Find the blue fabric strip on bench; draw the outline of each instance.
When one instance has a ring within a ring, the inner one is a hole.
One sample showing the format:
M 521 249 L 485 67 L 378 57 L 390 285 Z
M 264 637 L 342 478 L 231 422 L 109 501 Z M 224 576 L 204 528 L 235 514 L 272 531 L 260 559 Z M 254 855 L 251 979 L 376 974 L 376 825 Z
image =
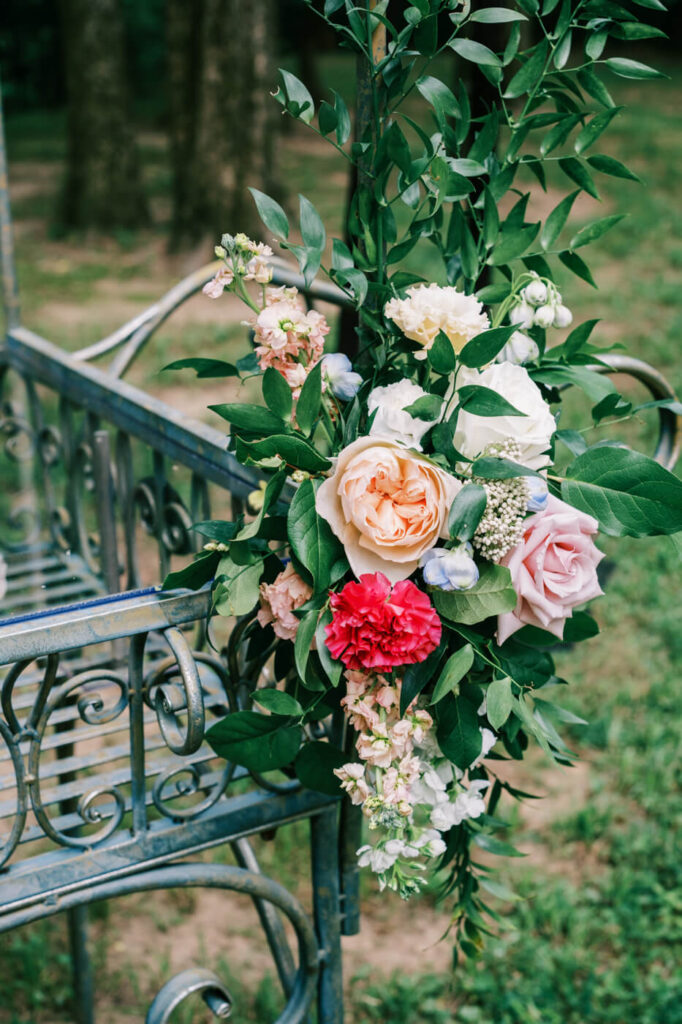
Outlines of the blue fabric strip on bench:
M 161 587 L 150 587 L 94 598 L 64 606 L 56 606 L 8 618 L 0 619 L 0 626 L 12 625 L 69 612 L 82 610 L 114 603 L 132 598 L 153 595 L 161 592 Z

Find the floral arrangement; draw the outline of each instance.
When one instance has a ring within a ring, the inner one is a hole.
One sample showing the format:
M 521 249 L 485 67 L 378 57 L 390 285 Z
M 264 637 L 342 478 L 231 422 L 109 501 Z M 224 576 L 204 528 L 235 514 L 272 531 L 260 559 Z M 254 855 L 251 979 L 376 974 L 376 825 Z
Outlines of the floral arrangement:
M 497 770 L 500 760 L 522 758 L 531 739 L 560 764 L 572 761 L 560 727 L 577 720 L 558 701 L 564 682 L 556 677 L 551 648 L 599 633 L 587 606 L 600 595 L 598 534 L 640 536 L 682 531 L 682 484 L 658 463 L 616 441 L 588 443 L 588 432 L 560 428 L 562 390 L 572 384 L 592 401 L 592 425 L 625 419 L 640 410 L 616 391 L 600 348 L 590 340 L 596 321 L 572 325 L 550 259 L 590 283 L 590 270 L 575 250 L 602 235 L 619 218 L 607 217 L 581 228 L 566 247 L 556 245 L 579 190 L 595 195 L 591 171 L 634 177 L 610 156 L 581 157 L 618 112 L 594 68 L 597 62 L 626 77 L 652 77 L 652 69 L 621 57 L 599 60 L 609 37 L 630 39 L 647 34 L 631 14 L 599 0 L 583 3 L 519 0 L 514 7 L 477 9 L 443 0 L 416 0 L 391 22 L 388 1 L 365 6 L 326 0 L 322 15 L 365 60 L 370 112 L 361 110 L 352 146 L 350 114 L 339 94 L 316 110 L 305 85 L 286 71 L 278 97 L 287 112 L 325 137 L 358 171 L 358 185 L 349 209 L 346 242 L 334 238 L 328 267 L 325 227 L 310 201 L 300 197 L 300 241 L 292 242 L 287 214 L 272 198 L 252 189 L 265 229 L 297 258 L 307 287 L 322 267 L 357 311 L 358 356 L 329 351 L 330 324 L 292 287 L 272 287 L 271 248 L 241 235 L 225 235 L 216 251 L 221 266 L 204 291 L 214 299 L 227 290 L 249 306 L 253 350 L 236 364 L 194 357 L 175 364 L 211 376 L 260 377 L 263 402 L 213 406 L 230 424 L 230 446 L 240 461 L 264 473 L 249 517 L 196 524 L 207 544 L 193 565 L 169 578 L 167 585 L 212 583 L 215 613 L 243 618 L 243 638 L 256 637 L 278 684 L 252 694 L 260 709 L 235 712 L 213 725 L 208 736 L 218 754 L 258 772 L 279 768 L 324 793 L 344 791 L 367 819 L 373 842 L 358 848 L 359 861 L 404 898 L 418 891 L 434 871 L 452 896 L 461 947 L 472 953 L 480 942 L 486 893 L 502 892 L 473 852 L 513 853 L 495 813 L 502 791 L 519 795 Z M 544 160 L 576 130 L 575 156 L 558 158 L 559 169 L 579 188 L 561 201 L 544 223 L 525 221 L 530 192 L 512 184 L 525 168 L 544 184 Z M 456 95 L 424 68 L 446 46 L 477 68 L 500 101 L 473 120 L 466 91 Z M 403 262 L 421 240 L 431 244 L 440 266 L 438 282 L 425 280 Z M 317 722 L 336 711 L 346 715 L 346 744 L 320 741 Z M 493 23 L 507 30 L 503 53 L 472 39 L 472 29 Z M 415 91 L 430 111 L 434 133 L 398 110 Z M 519 24 L 530 17 L 542 28 L 540 41 L 521 52 Z M 537 131 L 544 133 L 538 152 L 524 148 Z M 574 68 L 569 63 L 580 34 L 585 42 Z

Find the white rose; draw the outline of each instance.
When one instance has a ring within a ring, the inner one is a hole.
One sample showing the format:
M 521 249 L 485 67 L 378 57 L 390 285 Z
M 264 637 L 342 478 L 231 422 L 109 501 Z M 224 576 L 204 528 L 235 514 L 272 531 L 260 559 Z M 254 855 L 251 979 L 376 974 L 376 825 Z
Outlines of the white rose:
M 498 444 L 511 438 L 520 446 L 519 464 L 538 470 L 549 465 L 551 460 L 546 452 L 556 428 L 556 423 L 536 384 L 532 381 L 526 369 L 507 362 L 494 364 L 479 372 L 462 368 L 457 375 L 457 388 L 467 385 L 479 385 L 494 391 L 518 409 L 525 416 L 480 416 L 469 413 L 465 409 L 459 411 L 454 438 L 454 448 L 469 459 L 476 459 L 490 444 Z
M 425 350 L 416 354 L 417 359 L 426 359 L 425 351 L 430 349 L 438 333 L 442 331 L 447 335 L 456 354 L 473 338 L 490 327 L 488 316 L 483 311 L 482 304 L 472 295 L 466 295 L 451 286 L 442 287 L 435 284 L 408 287 L 406 299 L 391 299 L 384 308 L 385 316 L 394 321 L 406 337 L 423 345 Z
M 517 365 L 521 365 L 534 360 L 539 356 L 539 350 L 537 344 L 527 335 L 519 331 L 515 331 L 510 337 L 506 344 L 496 358 L 496 362 L 509 362 Z
M 409 447 L 421 450 L 421 440 L 436 420 L 424 420 L 413 417 L 404 410 L 426 394 L 422 388 L 406 379 L 383 387 L 374 388 L 368 398 L 368 413 L 376 412 L 370 431 L 370 435 L 402 443 Z

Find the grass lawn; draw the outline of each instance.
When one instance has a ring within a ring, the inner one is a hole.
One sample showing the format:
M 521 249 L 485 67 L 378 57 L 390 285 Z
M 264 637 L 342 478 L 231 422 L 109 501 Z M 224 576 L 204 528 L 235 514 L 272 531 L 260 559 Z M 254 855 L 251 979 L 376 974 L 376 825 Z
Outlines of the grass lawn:
M 519 893 L 518 902 L 499 906 L 502 921 L 477 961 L 462 961 L 450 972 L 448 943 L 433 945 L 448 917 L 435 914 L 433 897 L 404 907 L 392 893 L 380 897 L 366 879 L 366 938 L 348 942 L 348 1021 L 400 1024 L 682 1024 L 682 718 L 681 709 L 682 623 L 681 550 L 665 539 L 600 543 L 615 562 L 605 597 L 593 606 L 603 636 L 560 656 L 559 673 L 572 682 L 563 703 L 590 723 L 570 734 L 582 760 L 578 767 L 560 772 L 537 751 L 514 770 L 517 781 L 547 799 L 503 807 L 524 857 L 500 863 L 501 878 Z M 645 85 L 610 82 L 616 101 L 627 105 L 600 149 L 622 160 L 643 178 L 646 185 L 601 177 L 602 202 L 580 199 L 571 226 L 610 212 L 628 216 L 595 247 L 590 262 L 600 287 L 598 292 L 562 271 L 561 288 L 577 319 L 602 318 L 595 338 L 624 341 L 630 353 L 657 365 L 682 393 L 682 70 L 669 67 L 673 79 Z M 154 230 L 108 240 L 61 238 L 47 225 L 63 159 L 62 123 L 33 115 L 10 124 L 10 152 L 22 300 L 26 324 L 71 349 L 91 342 L 143 308 L 183 272 L 210 256 L 210 252 L 170 260 L 164 249 L 169 193 L 161 138 L 144 135 L 145 172 L 157 224 Z M 274 1018 L 270 982 L 258 982 L 262 960 L 253 954 L 250 970 L 235 963 L 256 932 L 245 916 L 230 917 L 200 896 L 170 894 L 153 901 L 131 901 L 95 911 L 92 929 L 99 984 L 99 1019 L 107 1024 L 137 1020 L 170 968 L 178 969 L 193 957 L 216 966 L 233 984 L 240 1020 L 258 1022 Z M 71 1020 L 64 923 L 53 919 L 0 939 L 0 1023 L 49 1024 Z M 163 327 L 134 369 L 132 379 L 199 415 L 208 401 L 200 385 L 158 374 L 165 362 L 196 351 L 229 357 L 246 344 L 237 312 L 199 297 L 172 323 Z M 338 230 L 345 179 L 341 159 L 296 129 L 284 138 L 281 155 L 283 175 L 317 204 L 332 232 Z M 300 829 L 286 831 L 262 847 L 265 867 L 307 899 L 307 882 L 295 865 L 304 834 Z M 655 424 L 653 419 L 634 424 L 628 436 L 650 451 Z M 347 77 L 347 66 L 330 64 L 329 80 Z M 535 191 L 532 201 L 548 211 L 556 204 L 550 199 Z M 565 425 L 577 424 L 578 401 L 569 403 Z

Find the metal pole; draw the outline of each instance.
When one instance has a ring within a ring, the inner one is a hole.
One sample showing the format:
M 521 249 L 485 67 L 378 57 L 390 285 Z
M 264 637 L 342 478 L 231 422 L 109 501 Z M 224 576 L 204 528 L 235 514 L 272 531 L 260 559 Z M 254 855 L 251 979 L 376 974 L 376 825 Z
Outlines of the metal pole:
M 3 301 L 6 319 L 6 328 L 11 329 L 20 325 L 20 313 L 18 288 L 14 258 L 14 251 L 10 204 L 6 149 L 2 104 L 2 94 L 0 89 L 0 260 L 2 272 Z

